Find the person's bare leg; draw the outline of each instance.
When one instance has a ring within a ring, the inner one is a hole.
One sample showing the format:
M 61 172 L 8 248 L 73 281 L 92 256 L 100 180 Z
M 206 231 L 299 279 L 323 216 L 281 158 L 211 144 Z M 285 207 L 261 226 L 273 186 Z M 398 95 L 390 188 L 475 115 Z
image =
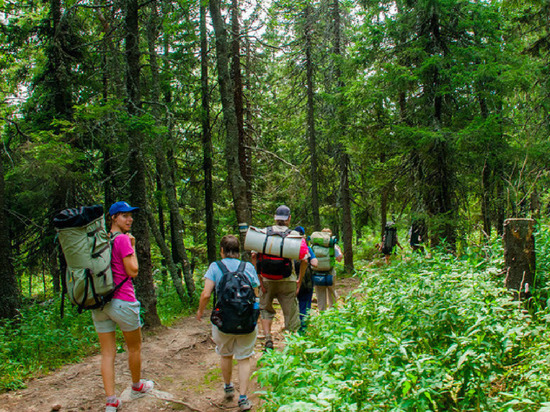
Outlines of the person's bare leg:
M 101 353 L 101 373 L 105 392 L 107 397 L 115 396 L 115 368 L 116 346 L 116 341 L 115 332 L 108 332 L 106 333 L 98 333 Z
M 271 330 L 272 326 L 272 319 L 262 319 L 262 324 L 264 332 L 265 338 L 267 340 L 271 339 L 272 340 Z
M 124 338 L 128 348 L 128 363 L 130 371 L 133 384 L 139 383 L 141 378 L 141 349 L 142 341 L 141 328 L 139 328 L 130 332 L 123 332 Z
M 222 373 L 222 376 L 225 384 L 228 385 L 231 383 L 233 362 L 233 356 L 221 356 L 220 364 Z
M 239 385 L 239 391 L 241 396 L 247 394 L 248 387 L 249 383 L 251 367 L 250 366 L 250 358 L 243 359 L 239 360 L 238 361 Z

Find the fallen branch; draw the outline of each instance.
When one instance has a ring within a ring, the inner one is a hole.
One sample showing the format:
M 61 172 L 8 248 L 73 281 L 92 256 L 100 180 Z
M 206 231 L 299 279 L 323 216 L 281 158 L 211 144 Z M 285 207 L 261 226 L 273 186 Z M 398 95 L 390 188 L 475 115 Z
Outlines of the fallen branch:
M 160 397 L 156 397 L 156 398 L 164 401 L 173 403 L 177 404 L 182 405 L 193 411 L 198 412 L 205 412 L 200 409 L 198 409 L 183 401 L 172 399 Z
M 209 401 L 210 404 L 215 407 L 221 410 L 231 410 L 236 409 L 239 407 L 237 406 L 233 406 L 231 407 L 227 406 L 227 407 L 216 403 L 212 401 Z

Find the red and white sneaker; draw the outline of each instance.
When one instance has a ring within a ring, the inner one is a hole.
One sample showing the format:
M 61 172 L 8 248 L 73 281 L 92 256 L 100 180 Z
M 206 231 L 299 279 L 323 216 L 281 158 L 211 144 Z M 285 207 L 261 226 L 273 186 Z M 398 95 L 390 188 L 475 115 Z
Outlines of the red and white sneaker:
M 105 412 L 118 412 L 120 409 L 122 405 L 122 403 L 118 398 L 115 403 L 107 403 L 106 406 Z
M 131 394 L 130 395 L 131 399 L 136 399 L 140 398 L 144 396 L 151 391 L 154 387 L 154 382 L 150 380 L 146 380 L 142 379 L 141 381 L 140 379 L 140 384 L 139 388 L 136 389 L 132 386 Z

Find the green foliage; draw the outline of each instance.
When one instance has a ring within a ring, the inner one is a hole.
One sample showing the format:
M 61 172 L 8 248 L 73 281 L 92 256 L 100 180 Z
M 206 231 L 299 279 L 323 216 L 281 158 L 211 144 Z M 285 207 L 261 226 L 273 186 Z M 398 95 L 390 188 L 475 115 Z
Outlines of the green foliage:
M 14 390 L 23 387 L 26 379 L 46 373 L 65 364 L 79 361 L 85 356 L 97 351 L 98 346 L 97 335 L 93 326 L 89 313 L 78 315 L 74 309 L 66 306 L 64 319 L 60 319 L 59 299 L 53 299 L 43 303 L 28 305 L 21 310 L 21 317 L 16 321 L 6 322 L 0 325 L 0 392 L 7 390 Z
M 85 357 L 99 351 L 99 344 L 90 312 L 86 311 L 79 315 L 66 299 L 65 305 L 64 318 L 60 319 L 60 299 L 56 298 L 43 302 L 34 301 L 36 297 L 34 294 L 21 311 L 20 319 L 0 323 L 0 392 L 19 389 L 25 387 L 25 380 L 45 374 L 63 365 L 81 361 Z M 191 315 L 196 309 L 195 303 L 198 302 L 198 291 L 193 303 L 182 304 L 168 276 L 164 277 L 161 271 L 157 271 L 155 278 L 157 297 L 157 310 L 162 323 L 169 326 L 185 315 Z M 124 350 L 122 333 L 117 328 L 117 340 L 120 352 Z M 47 295 L 41 288 L 42 284 L 36 281 L 31 292 Z M 48 276 L 47 283 L 51 282 Z M 24 290 L 28 289 L 26 284 Z
M 270 389 L 264 393 L 267 411 L 312 410 L 316 411 L 419 410 L 448 411 L 479 410 L 532 410 L 543 405 L 550 394 L 547 385 L 550 368 L 547 361 L 548 344 L 544 336 L 550 316 L 544 307 L 533 316 L 509 299 L 509 294 L 502 287 L 500 240 L 486 247 L 466 249 L 460 258 L 435 251 L 430 258 L 418 257 L 375 271 L 364 271 L 360 273 L 364 280 L 357 293 L 340 310 L 331 310 L 313 318 L 305 336 L 290 336 L 283 352 L 267 352 L 260 361 L 261 367 L 257 373 L 259 382 Z M 543 229 L 541 243 L 545 247 L 549 240 L 548 229 Z
M 200 289 L 195 292 L 194 301 L 182 302 L 177 293 L 168 274 L 159 272 L 155 277 L 155 282 L 158 286 L 156 290 L 157 294 L 157 311 L 163 325 L 170 326 L 181 317 L 185 315 L 191 315 L 196 309 L 196 304 L 200 295 Z

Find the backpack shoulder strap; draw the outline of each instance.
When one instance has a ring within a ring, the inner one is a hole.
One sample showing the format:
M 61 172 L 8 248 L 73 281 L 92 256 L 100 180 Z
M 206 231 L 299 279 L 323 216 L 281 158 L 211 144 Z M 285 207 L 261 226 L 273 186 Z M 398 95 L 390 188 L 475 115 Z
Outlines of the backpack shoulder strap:
M 241 261 L 237 270 L 237 273 L 244 274 L 245 274 L 246 263 L 247 263 L 246 261 L 242 260 Z
M 221 271 L 222 272 L 222 276 L 224 276 L 229 272 L 227 268 L 224 263 L 220 260 L 215 262 Z

